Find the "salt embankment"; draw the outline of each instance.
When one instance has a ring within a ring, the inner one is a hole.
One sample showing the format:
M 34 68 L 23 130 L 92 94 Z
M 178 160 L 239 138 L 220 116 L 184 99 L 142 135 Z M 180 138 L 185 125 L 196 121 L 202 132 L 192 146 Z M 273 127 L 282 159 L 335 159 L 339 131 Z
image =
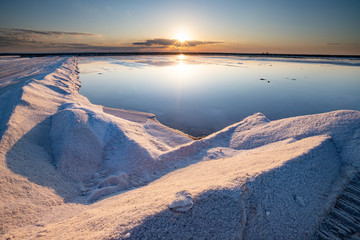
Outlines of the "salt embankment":
M 263 114 L 258 113 L 196 142 L 188 136 L 158 123 L 153 115 L 106 108 L 92 104 L 77 92 L 80 86 L 76 58 L 45 58 L 48 67 L 40 68 L 45 61 L 31 67 L 40 72 L 0 94 L 1 127 L 0 164 L 0 204 L 1 233 L 5 237 L 52 239 L 160 239 L 310 239 L 329 210 L 347 182 L 360 166 L 360 112 L 346 110 L 270 121 Z M 16 65 L 14 60 L 8 60 L 8 69 Z

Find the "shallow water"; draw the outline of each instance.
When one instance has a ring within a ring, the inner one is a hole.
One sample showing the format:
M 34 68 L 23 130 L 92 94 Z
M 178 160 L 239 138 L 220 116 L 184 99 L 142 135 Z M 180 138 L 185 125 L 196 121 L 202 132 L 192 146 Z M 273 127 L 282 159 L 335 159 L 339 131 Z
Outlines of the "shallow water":
M 154 113 L 157 119 L 164 124 L 195 136 L 207 135 L 257 112 L 262 112 L 271 120 L 294 116 L 332 111 L 342 109 L 349 109 L 360 110 L 360 70 L 359 61 L 351 60 L 342 61 L 338 60 L 301 59 L 281 59 L 241 57 L 233 57 L 172 55 L 174 56 L 138 56 L 116 57 L 94 57 L 80 58 L 79 63 L 82 86 L 80 93 L 87 97 L 92 103 L 110 107 Z

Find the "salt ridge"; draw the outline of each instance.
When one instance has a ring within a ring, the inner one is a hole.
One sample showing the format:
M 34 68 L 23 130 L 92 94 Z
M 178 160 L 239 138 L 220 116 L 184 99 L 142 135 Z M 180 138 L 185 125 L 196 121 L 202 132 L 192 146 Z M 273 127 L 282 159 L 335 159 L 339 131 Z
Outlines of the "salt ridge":
M 346 182 L 360 166 L 360 111 L 338 111 L 271 121 L 260 112 L 196 142 L 186 135 L 162 125 L 150 115 L 113 109 L 104 111 L 102 106 L 94 105 L 77 92 L 80 86 L 76 58 L 50 58 L 46 59 L 48 67 L 42 71 L 39 60 L 38 74 L 14 87 L 1 95 L 0 109 L 3 117 L 0 151 L 1 216 L 1 233 L 5 237 L 52 239 L 112 239 L 127 238 L 134 239 L 155 238 L 264 239 L 310 239 Z M 172 211 L 171 207 L 184 191 L 191 199 L 191 205 L 187 203 L 180 213 Z M 9 59 L 9 70 L 14 61 Z

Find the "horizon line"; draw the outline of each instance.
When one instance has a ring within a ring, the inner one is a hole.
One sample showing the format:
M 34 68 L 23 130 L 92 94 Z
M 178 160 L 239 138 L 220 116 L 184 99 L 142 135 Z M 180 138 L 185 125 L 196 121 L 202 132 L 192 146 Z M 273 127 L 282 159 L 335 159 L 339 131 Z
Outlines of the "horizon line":
M 152 52 L 154 51 L 148 52 L 145 51 L 141 52 L 119 52 L 115 51 L 101 52 L 88 52 L 47 52 L 41 53 L 37 52 L 31 53 L 0 53 L 0 56 L 9 56 L 32 57 L 57 56 L 63 56 L 67 55 L 74 56 L 101 56 L 112 55 L 116 56 L 117 55 L 121 56 L 142 55 L 177 55 L 181 54 L 186 55 L 215 55 L 222 56 L 220 55 L 227 56 L 254 56 L 277 57 L 337 57 L 356 58 L 360 58 L 360 55 L 335 54 L 325 54 L 293 53 L 271 53 L 267 52 L 257 53 L 249 53 L 227 52 L 167 52 Z

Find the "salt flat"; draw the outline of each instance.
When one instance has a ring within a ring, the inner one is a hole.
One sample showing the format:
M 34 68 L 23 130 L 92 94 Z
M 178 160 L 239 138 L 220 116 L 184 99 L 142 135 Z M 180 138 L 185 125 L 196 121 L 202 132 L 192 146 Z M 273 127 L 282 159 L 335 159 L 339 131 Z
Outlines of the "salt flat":
M 35 239 L 235 239 L 310 239 L 346 184 L 360 167 L 360 112 L 347 110 L 270 121 L 262 113 L 257 113 L 200 140 L 194 140 L 185 134 L 162 125 L 150 114 L 105 108 L 92 104 L 77 92 L 81 86 L 78 77 L 77 59 L 73 57 L 48 57 L 28 59 L 1 59 L 2 81 L 6 90 L 0 92 L 0 137 L 0 232 L 4 238 Z M 24 70 L 14 71 L 20 64 Z M 28 77 L 22 78 L 21 71 Z

